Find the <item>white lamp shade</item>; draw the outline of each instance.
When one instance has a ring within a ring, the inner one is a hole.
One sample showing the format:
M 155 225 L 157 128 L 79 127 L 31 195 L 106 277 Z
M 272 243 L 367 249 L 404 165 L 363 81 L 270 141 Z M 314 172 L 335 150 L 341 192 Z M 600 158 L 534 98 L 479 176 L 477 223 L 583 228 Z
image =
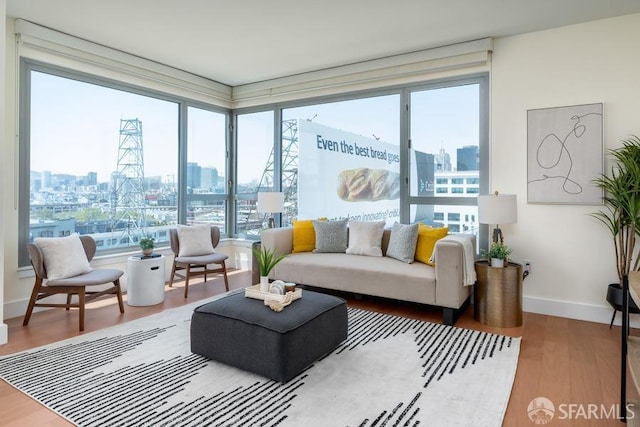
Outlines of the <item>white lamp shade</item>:
M 517 210 L 516 195 L 504 194 L 479 195 L 478 198 L 478 219 L 481 224 L 512 224 L 517 222 Z
M 258 192 L 257 208 L 259 213 L 278 213 L 283 211 L 284 205 L 284 193 L 280 192 Z

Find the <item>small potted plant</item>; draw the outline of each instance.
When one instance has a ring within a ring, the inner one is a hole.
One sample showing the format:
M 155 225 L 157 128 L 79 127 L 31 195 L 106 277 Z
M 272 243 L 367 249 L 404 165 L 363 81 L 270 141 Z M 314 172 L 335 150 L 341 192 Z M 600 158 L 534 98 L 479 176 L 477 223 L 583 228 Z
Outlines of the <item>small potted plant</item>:
M 489 259 L 491 267 L 503 268 L 504 264 L 508 262 L 508 258 L 512 251 L 508 246 L 501 242 L 493 242 L 490 246 L 488 251 L 483 251 L 482 256 L 485 259 Z
M 151 254 L 152 254 L 154 247 L 154 238 L 149 236 L 140 239 L 139 244 L 140 247 L 142 251 L 143 255 L 147 256 Z
M 269 249 L 263 246 L 259 249 L 255 249 L 253 253 L 258 263 L 260 271 L 260 290 L 263 292 L 268 292 L 269 283 L 268 278 L 269 273 L 275 265 L 285 258 L 286 254 L 277 255 L 275 249 Z

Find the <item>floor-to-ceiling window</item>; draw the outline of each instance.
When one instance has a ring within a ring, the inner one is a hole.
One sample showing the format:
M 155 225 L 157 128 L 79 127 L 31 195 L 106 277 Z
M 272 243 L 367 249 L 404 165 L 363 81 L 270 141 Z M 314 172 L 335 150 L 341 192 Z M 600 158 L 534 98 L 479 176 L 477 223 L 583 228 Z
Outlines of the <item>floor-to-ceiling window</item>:
M 262 191 L 277 191 L 279 187 L 279 158 L 274 151 L 274 111 L 267 111 L 237 114 L 236 119 L 236 190 L 236 207 L 235 211 L 236 223 L 235 233 L 240 236 L 252 238 L 258 238 L 261 230 L 267 222 L 268 217 L 271 213 L 258 212 L 257 201 L 257 192 Z
M 257 235 L 266 224 L 265 216 L 257 213 L 255 202 L 258 191 L 283 191 L 285 197 L 281 225 L 290 225 L 293 219 L 344 218 L 367 220 L 385 220 L 389 226 L 396 222 L 421 222 L 434 226 L 447 226 L 452 233 L 463 232 L 478 234 L 477 195 L 488 189 L 488 81 L 485 75 L 476 77 L 449 79 L 427 84 L 407 86 L 378 93 L 374 91 L 350 97 L 328 98 L 312 103 L 292 102 L 284 106 L 274 105 L 269 111 L 240 113 L 237 117 L 237 199 L 238 213 L 236 229 L 240 234 Z M 273 119 L 280 115 L 279 144 L 272 144 Z
M 218 226 L 224 235 L 226 231 L 227 216 L 226 212 L 227 186 L 227 114 L 190 106 L 187 109 L 187 153 L 186 176 L 186 224 L 193 224 L 206 223 Z
M 272 213 L 260 211 L 256 202 L 260 191 L 282 191 L 286 195 L 282 213 L 274 213 L 280 225 L 289 225 L 294 218 L 338 218 L 414 222 L 448 226 L 451 232 L 478 232 L 476 195 L 487 190 L 488 116 L 488 79 L 484 76 L 442 81 L 309 101 L 299 101 L 232 112 L 183 99 L 96 78 L 81 73 L 24 61 L 21 67 L 20 247 L 37 236 L 64 236 L 74 231 L 95 236 L 100 251 L 133 249 L 142 235 L 153 235 L 159 243 L 168 241 L 167 227 L 180 223 L 214 223 L 230 236 L 257 238 Z M 21 250 L 20 266 L 29 264 L 25 253 Z
M 20 170 L 19 228 L 20 236 L 20 266 L 28 265 L 25 243 L 39 237 L 57 237 L 69 235 L 74 232 L 91 235 L 95 239 L 99 254 L 136 250 L 141 236 L 152 236 L 159 245 L 168 242 L 168 229 L 180 222 L 188 223 L 205 222 L 220 225 L 224 234 L 226 221 L 227 113 L 209 110 L 204 106 L 186 106 L 189 100 L 125 85 L 69 70 L 23 61 L 21 65 Z M 181 168 L 180 145 L 185 146 L 186 158 Z M 180 219 L 180 211 L 186 212 L 186 218 Z M 180 128 L 185 129 L 184 138 L 180 137 Z

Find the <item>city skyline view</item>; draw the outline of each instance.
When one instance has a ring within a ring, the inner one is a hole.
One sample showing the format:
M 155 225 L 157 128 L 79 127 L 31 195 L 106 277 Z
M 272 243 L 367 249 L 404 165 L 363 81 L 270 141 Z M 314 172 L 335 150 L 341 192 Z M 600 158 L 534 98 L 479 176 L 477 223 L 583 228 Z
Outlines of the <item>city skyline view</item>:
M 297 130 L 301 123 L 312 123 L 322 129 L 371 145 L 383 146 L 390 153 L 400 153 L 401 130 L 404 126 L 402 98 L 408 101 L 408 117 L 410 196 L 453 196 L 476 197 L 479 192 L 479 83 L 413 90 L 404 98 L 399 93 L 281 108 L 281 123 L 276 124 L 274 110 L 239 112 L 232 116 L 205 106 L 181 104 L 173 99 L 130 91 L 34 70 L 31 74 L 30 158 L 31 224 L 38 223 L 45 235 L 65 234 L 74 231 L 93 233 L 132 227 L 139 230 L 126 240 L 110 237 L 102 245 L 131 244 L 140 233 L 158 232 L 159 241 L 166 241 L 166 228 L 178 222 L 178 189 L 185 187 L 186 223 L 208 222 L 229 230 L 226 217 L 229 208 L 235 210 L 235 223 L 231 225 L 234 234 L 258 236 L 265 220 L 256 207 L 257 191 L 271 191 L 281 179 L 286 196 L 282 225 L 289 225 L 301 210 L 298 201 L 298 166 L 299 144 Z M 477 229 L 475 207 L 412 205 L 408 206 L 410 219 L 433 224 L 450 224 L 452 232 Z M 341 215 L 363 215 L 384 210 L 399 212 L 399 199 L 385 201 L 384 208 L 368 201 L 343 206 Z M 178 182 L 179 139 L 178 125 L 181 116 L 185 124 L 185 183 Z M 135 123 L 138 132 L 134 156 L 124 142 L 129 136 L 120 126 L 127 122 Z M 330 181 L 313 191 L 335 191 L 334 178 L 323 176 L 327 168 L 321 168 L 312 180 Z M 304 169 L 319 167 L 320 152 L 308 145 Z M 282 159 L 274 157 L 275 126 L 282 126 Z M 230 149 L 235 151 L 235 176 L 229 176 L 227 154 Z M 62 229 L 53 230 L 39 220 L 59 218 Z M 456 173 L 457 168 L 472 173 L 460 178 L 442 178 L 441 173 Z M 230 143 L 229 117 L 235 119 L 235 145 Z M 276 177 L 276 162 L 281 162 L 286 177 Z M 73 161 L 70 152 L 80 154 L 82 161 Z M 367 165 L 361 157 L 354 157 L 355 164 Z M 315 135 L 307 135 L 308 143 L 314 144 Z M 381 168 L 392 169 L 392 165 L 380 164 Z M 341 168 L 355 167 L 345 163 Z M 303 182 L 306 189 L 312 181 Z
M 167 181 L 177 174 L 178 108 L 175 102 L 149 97 L 38 72 L 32 72 L 31 140 L 38 150 L 31 150 L 31 169 L 80 176 L 96 171 L 99 182 L 107 182 L 117 166 L 120 119 L 138 119 L 142 122 L 144 139 L 145 176 L 160 176 Z M 468 103 L 469 99 L 478 97 L 476 84 L 413 92 L 411 99 L 412 107 L 430 120 L 411 119 L 411 140 L 413 149 L 436 154 L 443 147 L 451 156 L 452 163 L 456 164 L 456 148 L 465 145 L 478 145 L 478 107 Z M 399 95 L 382 96 L 283 109 L 283 120 L 308 119 L 328 126 L 384 141 L 395 145 L 399 144 Z M 226 177 L 224 158 L 219 153 L 212 156 L 211 149 L 224 150 L 226 146 L 225 114 L 189 107 L 189 140 L 188 161 L 196 161 L 203 167 L 214 167 Z M 251 174 L 264 168 L 272 146 L 253 143 L 251 150 L 254 155 L 243 157 L 244 167 L 239 168 L 238 183 L 249 182 L 257 178 Z M 261 142 L 272 138 L 272 120 L 269 115 L 270 126 L 266 131 L 261 117 L 253 127 L 248 119 L 242 131 L 244 140 Z M 60 150 L 61 145 L 65 147 L 64 152 L 84 153 L 82 162 L 71 162 Z M 209 165 L 201 161 L 210 157 Z

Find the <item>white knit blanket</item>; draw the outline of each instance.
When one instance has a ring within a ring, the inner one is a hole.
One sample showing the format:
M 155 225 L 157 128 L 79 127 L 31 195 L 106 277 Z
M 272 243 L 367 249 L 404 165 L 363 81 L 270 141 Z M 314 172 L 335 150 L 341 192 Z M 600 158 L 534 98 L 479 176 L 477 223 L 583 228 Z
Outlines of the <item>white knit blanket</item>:
M 470 286 L 474 285 L 477 279 L 475 269 L 475 260 L 476 252 L 470 236 L 463 234 L 450 234 L 440 240 L 456 242 L 463 247 L 463 272 L 466 286 Z M 435 250 L 431 258 L 431 262 L 436 262 L 435 257 Z

